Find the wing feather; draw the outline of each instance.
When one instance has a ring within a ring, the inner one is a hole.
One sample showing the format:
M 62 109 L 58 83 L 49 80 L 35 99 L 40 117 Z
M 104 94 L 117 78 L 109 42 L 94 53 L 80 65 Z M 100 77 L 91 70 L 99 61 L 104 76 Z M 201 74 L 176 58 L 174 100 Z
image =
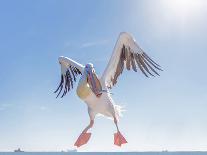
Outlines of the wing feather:
M 130 55 L 131 53 L 131 62 L 132 68 L 136 73 L 137 71 L 137 70 L 135 62 L 134 53 L 131 52 Z
M 130 70 L 131 66 L 131 62 L 130 64 L 131 61 L 131 58 L 130 49 L 128 48 L 126 48 L 126 66 L 127 70 Z
M 72 74 L 74 81 L 76 81 L 76 78 L 74 72 L 72 68 L 72 66 L 68 67 L 70 68 L 70 71 Z
M 152 76 L 154 76 L 148 69 L 144 62 L 143 62 L 142 58 L 140 54 L 138 54 L 138 59 L 140 63 L 145 70 L 146 71 Z
M 138 55 L 137 53 L 136 55 L 136 59 L 135 59 L 137 63 L 139 68 L 143 74 L 147 77 L 149 77 L 145 72 L 139 60 Z
M 153 69 L 147 61 L 146 59 L 145 61 L 145 59 L 142 55 L 144 63 L 156 74 L 159 76 L 160 76 L 158 72 L 155 71 L 155 69 Z
M 144 56 L 148 59 L 153 63 L 158 66 L 161 67 L 161 66 L 154 61 L 144 52 L 143 51 L 143 56 Z
M 54 92 L 55 93 L 58 91 L 64 81 L 63 82 L 64 78 L 63 80 L 63 75 L 61 75 L 61 80 L 58 87 Z
M 101 78 L 104 83 L 104 85 L 108 88 L 112 88 L 117 82 L 118 77 L 122 74 L 124 68 L 128 69 L 126 70 L 130 70 L 133 69 L 136 73 L 138 67 L 146 77 L 152 76 L 156 76 L 152 73 L 154 73 L 157 75 L 159 75 L 156 69 L 162 71 L 162 70 L 159 64 L 158 64 L 147 55 L 138 45 L 131 35 L 125 32 L 124 32 L 120 34 L 118 39 L 114 48 L 114 50 L 107 66 Z
M 58 93 L 56 97 L 57 98 L 63 90 L 61 97 L 61 98 L 65 96 L 71 89 L 73 89 L 74 82 L 76 82 L 76 79 L 78 75 L 82 75 L 83 69 L 84 71 L 84 66 L 74 61 L 73 60 L 66 57 L 60 57 L 59 60 L 59 62 L 61 66 L 61 79 L 58 87 L 55 91 L 54 93 Z

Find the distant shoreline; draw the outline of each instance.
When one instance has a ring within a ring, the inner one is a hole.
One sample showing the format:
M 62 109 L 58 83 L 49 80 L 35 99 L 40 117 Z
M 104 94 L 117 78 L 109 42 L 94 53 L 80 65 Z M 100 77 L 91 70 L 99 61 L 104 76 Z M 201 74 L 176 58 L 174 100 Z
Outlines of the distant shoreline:
M 164 154 L 169 155 L 205 155 L 203 154 L 207 155 L 207 151 L 136 151 L 120 152 L 56 152 L 42 151 L 28 152 L 30 151 L 26 152 L 28 151 L 22 152 L 10 152 L 12 151 L 5 152 L 1 152 L 0 150 L 0 155 L 17 154 L 35 154 L 33 153 L 38 154 L 54 154 L 52 155 L 57 154 L 57 155 L 60 154 L 108 154 L 106 155 L 111 154 L 130 154 L 147 155 L 161 155 L 159 154 L 166 155 Z

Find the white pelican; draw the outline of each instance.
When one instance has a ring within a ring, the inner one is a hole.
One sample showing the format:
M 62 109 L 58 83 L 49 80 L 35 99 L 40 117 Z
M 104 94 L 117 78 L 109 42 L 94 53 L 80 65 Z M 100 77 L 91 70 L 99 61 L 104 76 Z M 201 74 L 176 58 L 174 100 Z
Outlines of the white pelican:
M 73 87 L 73 82 L 75 82 L 78 75 L 81 75 L 76 91 L 79 98 L 83 100 L 87 104 L 88 108 L 88 112 L 90 119 L 90 123 L 82 132 L 78 138 L 74 145 L 78 147 L 87 143 L 91 136 L 91 133 L 86 132 L 93 126 L 95 117 L 97 114 L 101 114 L 105 116 L 113 119 L 117 129 L 117 133 L 114 134 L 114 144 L 120 146 L 127 142 L 123 135 L 121 133 L 118 127 L 117 123 L 121 114 L 120 106 L 116 105 L 113 100 L 109 91 L 117 82 L 117 79 L 122 72 L 125 67 L 128 70 L 133 69 L 136 73 L 138 67 L 146 77 L 150 76 L 159 75 L 156 70 L 162 70 L 159 65 L 152 60 L 138 45 L 131 35 L 125 32 L 121 32 L 119 36 L 113 52 L 108 64 L 105 70 L 100 78 L 96 75 L 94 67 L 92 63 L 89 63 L 85 65 L 80 64 L 69 58 L 61 56 L 58 59 L 61 66 L 61 81 L 55 93 L 58 93 L 57 98 L 63 90 L 61 97 L 65 96 L 68 91 Z

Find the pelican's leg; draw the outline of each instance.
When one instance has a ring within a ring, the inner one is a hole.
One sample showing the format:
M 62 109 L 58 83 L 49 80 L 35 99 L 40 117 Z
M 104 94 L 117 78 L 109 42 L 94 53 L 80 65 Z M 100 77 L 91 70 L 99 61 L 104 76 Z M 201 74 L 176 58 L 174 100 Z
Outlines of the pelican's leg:
M 82 133 L 86 133 L 89 129 L 93 127 L 94 121 L 95 120 L 90 120 L 90 124 L 82 131 Z
M 94 120 L 90 120 L 90 124 L 83 130 L 81 134 L 78 138 L 74 145 L 75 146 L 79 147 L 87 143 L 89 140 L 91 136 L 91 133 L 87 133 L 87 132 L 91 127 L 92 129 L 93 123 L 94 125 Z
M 118 146 L 122 146 L 120 145 L 127 143 L 126 139 L 124 137 L 119 130 L 117 120 L 115 116 L 114 118 L 114 122 L 116 126 L 117 130 L 117 133 L 114 134 L 114 144 Z

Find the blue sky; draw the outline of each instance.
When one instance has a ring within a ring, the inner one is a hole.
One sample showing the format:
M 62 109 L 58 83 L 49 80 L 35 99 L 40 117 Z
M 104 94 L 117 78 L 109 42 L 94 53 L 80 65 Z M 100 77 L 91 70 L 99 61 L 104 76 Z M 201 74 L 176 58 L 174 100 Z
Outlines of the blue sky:
M 207 36 L 207 3 L 203 0 L 154 0 L 116 0 L 112 1 L 108 0 L 100 1 L 91 0 L 85 1 L 59 0 L 33 0 L 5 1 L 1 0 L 0 5 L 0 47 L 1 59 L 0 64 L 1 68 L 0 81 L 0 151 L 11 151 L 19 147 L 29 151 L 55 151 L 72 149 L 76 139 L 89 120 L 86 105 L 76 96 L 75 89 L 62 99 L 56 99 L 53 93 L 60 81 L 60 68 L 57 60 L 60 55 L 69 57 L 83 64 L 90 62 L 94 64 L 96 71 L 100 75 L 108 62 L 117 38 L 120 32 L 124 31 L 131 32 L 140 46 L 155 60 L 162 66 L 164 70 L 159 77 L 147 79 L 140 72 L 136 73 L 125 71 L 119 79 L 118 84 L 112 91 L 115 102 L 125 107 L 124 116 L 119 123 L 120 129 L 125 136 L 129 143 L 120 148 L 113 145 L 113 133 L 117 131 L 112 121 L 101 117 L 96 118 L 91 139 L 88 144 L 82 147 L 79 151 L 139 151 L 162 150 L 206 150 L 207 136 L 207 116 L 206 112 L 207 104 L 207 77 L 206 68 L 207 46 L 206 42 Z

